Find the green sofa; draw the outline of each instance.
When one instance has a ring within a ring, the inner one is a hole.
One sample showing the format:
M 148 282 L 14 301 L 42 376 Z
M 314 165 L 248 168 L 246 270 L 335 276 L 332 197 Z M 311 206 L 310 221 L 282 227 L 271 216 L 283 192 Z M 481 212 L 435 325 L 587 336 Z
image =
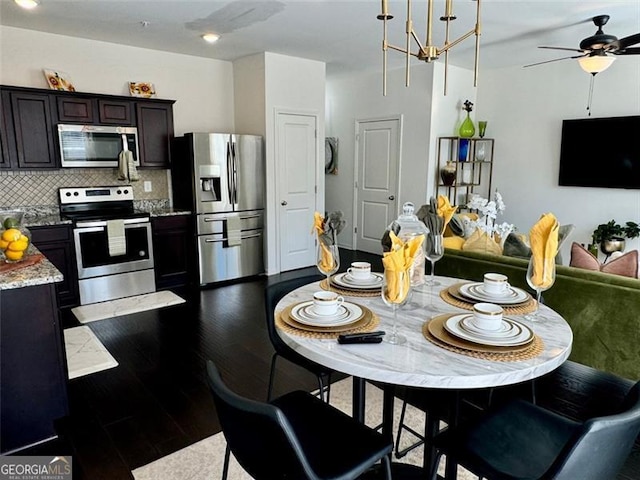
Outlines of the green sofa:
M 558 266 L 555 284 L 543 294 L 543 303 L 560 313 L 571 326 L 574 336 L 574 341 L 570 360 L 635 381 L 640 379 L 640 280 L 565 266 Z M 526 259 L 447 249 L 444 256 L 436 265 L 436 274 L 441 275 L 481 281 L 485 272 L 497 272 L 507 275 L 511 284 L 529 291 L 525 278 L 528 263 Z

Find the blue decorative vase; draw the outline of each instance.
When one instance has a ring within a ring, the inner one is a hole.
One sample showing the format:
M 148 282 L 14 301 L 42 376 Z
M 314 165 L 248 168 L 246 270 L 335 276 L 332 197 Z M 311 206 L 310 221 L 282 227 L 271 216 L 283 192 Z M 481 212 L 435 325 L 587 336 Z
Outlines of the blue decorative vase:
M 459 129 L 459 136 L 465 138 L 470 138 L 474 136 L 475 132 L 475 126 L 470 118 L 470 114 L 471 113 L 467 112 L 467 117 L 462 123 Z
M 469 149 L 470 142 L 468 139 L 462 138 L 459 140 L 458 155 L 458 161 L 461 162 L 466 162 L 467 160 Z

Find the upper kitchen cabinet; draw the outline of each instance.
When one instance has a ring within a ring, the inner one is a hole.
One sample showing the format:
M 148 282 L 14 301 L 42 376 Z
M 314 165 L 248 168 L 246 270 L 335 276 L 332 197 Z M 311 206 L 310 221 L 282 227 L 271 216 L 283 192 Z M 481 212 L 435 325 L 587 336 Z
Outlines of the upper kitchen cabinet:
M 170 168 L 170 146 L 174 135 L 173 116 L 173 101 L 151 100 L 143 100 L 136 103 L 136 118 L 138 130 L 138 136 L 140 155 L 140 167 Z
M 76 94 L 56 94 L 57 112 L 57 123 L 85 124 L 94 125 L 112 125 L 129 126 L 133 125 L 132 108 L 132 101 L 103 98 L 96 98 L 92 96 L 79 96 Z
M 45 93 L 18 91 L 2 91 L 2 107 L 7 137 L 7 145 L 8 163 L 10 168 L 44 169 L 58 168 L 53 120 L 51 112 L 53 108 L 50 95 Z
M 59 91 L 11 86 L 0 86 L 0 100 L 2 107 L 0 122 L 0 168 L 15 169 L 47 169 L 60 168 L 57 124 L 101 125 L 137 127 L 141 168 L 170 168 L 170 144 L 174 136 L 173 117 L 173 100 L 147 99 L 132 97 Z

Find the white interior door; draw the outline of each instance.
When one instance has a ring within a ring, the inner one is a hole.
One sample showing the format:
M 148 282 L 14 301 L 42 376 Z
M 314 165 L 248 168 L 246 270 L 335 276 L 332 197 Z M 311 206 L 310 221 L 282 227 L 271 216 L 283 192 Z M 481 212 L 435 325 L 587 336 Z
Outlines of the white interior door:
M 317 194 L 317 149 L 316 128 L 317 118 L 312 115 L 305 115 L 278 113 L 276 125 L 277 133 L 276 157 L 278 177 L 278 216 L 279 232 L 280 270 L 285 271 L 315 265 L 315 236 L 311 234 Z
M 401 117 L 357 122 L 357 131 L 356 194 L 356 234 L 355 245 L 357 250 L 378 254 L 382 254 L 381 238 L 386 228 L 397 216 L 398 178 L 399 164 L 401 148 Z

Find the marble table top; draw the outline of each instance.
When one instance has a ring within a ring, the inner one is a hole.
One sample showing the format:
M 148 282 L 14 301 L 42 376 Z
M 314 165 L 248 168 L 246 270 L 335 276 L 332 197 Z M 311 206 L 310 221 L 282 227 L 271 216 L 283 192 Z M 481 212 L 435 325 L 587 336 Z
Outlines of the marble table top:
M 482 388 L 513 384 L 533 379 L 552 371 L 563 363 L 569 356 L 573 339 L 572 331 L 566 321 L 558 313 L 543 305 L 539 308 L 543 318 L 534 322 L 526 320 L 521 315 L 509 315 L 530 327 L 544 342 L 544 351 L 534 359 L 508 362 L 480 359 L 448 351 L 426 340 L 422 332 L 423 323 L 435 316 L 446 313 L 469 313 L 443 301 L 439 296 L 439 291 L 462 280 L 445 277 L 435 277 L 443 285 L 430 288 L 426 286 L 414 288 L 410 303 L 398 310 L 398 332 L 407 337 L 407 343 L 400 345 L 392 345 L 388 343 L 357 345 L 342 345 L 333 340 L 308 338 L 280 331 L 280 335 L 287 344 L 304 356 L 318 363 L 338 371 L 365 379 L 393 384 L 429 388 L 452 389 Z M 391 308 L 386 306 L 380 297 L 344 297 L 346 301 L 366 306 L 379 316 L 381 322 L 378 329 L 391 332 L 393 316 Z M 276 313 L 290 304 L 312 299 L 312 293 L 321 289 L 318 283 L 312 283 L 288 294 L 277 304 Z

